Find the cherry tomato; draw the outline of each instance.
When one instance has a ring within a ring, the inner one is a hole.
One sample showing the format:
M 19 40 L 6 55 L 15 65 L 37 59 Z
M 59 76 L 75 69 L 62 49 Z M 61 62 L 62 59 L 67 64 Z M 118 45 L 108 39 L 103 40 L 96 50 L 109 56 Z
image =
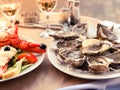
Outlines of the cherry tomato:
M 35 63 L 37 60 L 36 56 L 32 53 L 25 52 L 20 54 L 17 56 L 18 61 L 19 60 L 24 57 L 28 60 L 29 63 Z

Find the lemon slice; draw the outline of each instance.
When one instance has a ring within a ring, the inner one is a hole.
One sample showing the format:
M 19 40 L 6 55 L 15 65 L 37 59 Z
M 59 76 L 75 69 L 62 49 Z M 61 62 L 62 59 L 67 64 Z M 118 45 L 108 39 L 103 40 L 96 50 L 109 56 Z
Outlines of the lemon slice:
M 21 72 L 22 65 L 22 61 L 23 62 L 25 58 L 23 58 L 17 62 L 16 63 L 13 67 L 11 67 L 7 70 L 8 71 L 2 74 L 2 79 L 5 79 L 16 76 Z

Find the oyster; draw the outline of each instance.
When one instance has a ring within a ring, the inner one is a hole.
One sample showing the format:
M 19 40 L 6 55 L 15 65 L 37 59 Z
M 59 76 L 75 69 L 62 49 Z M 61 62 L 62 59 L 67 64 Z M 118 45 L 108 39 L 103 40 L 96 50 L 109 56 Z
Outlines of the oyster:
M 111 59 L 103 56 L 98 56 L 100 57 L 92 57 L 87 60 L 88 64 L 88 70 L 93 73 L 102 73 L 110 71 L 109 70 L 109 64 L 113 61 Z
M 80 39 L 86 39 L 87 37 L 87 30 L 88 28 L 86 23 L 80 23 L 76 24 L 72 29 L 72 32 L 67 32 L 67 33 L 63 31 L 64 32 L 60 32 L 50 35 L 52 37 L 56 40 L 66 40 L 66 41 L 70 40 L 74 40 L 80 37 Z
M 95 54 L 99 54 L 103 53 L 108 50 L 112 47 L 112 43 L 111 43 L 108 41 L 103 41 L 96 39 L 87 39 L 83 41 L 82 44 L 82 49 L 81 50 L 83 54 L 94 55 Z
M 106 56 L 107 57 L 113 60 L 114 61 L 110 64 L 120 64 L 120 51 L 117 51 L 111 54 Z
M 97 24 L 97 38 L 99 38 L 105 40 L 113 41 L 113 42 L 118 39 L 116 35 L 113 33 L 113 27 L 111 28 L 110 29 L 105 26 L 101 24 Z
M 120 50 L 120 43 L 116 43 L 112 45 L 112 49 L 113 48 L 117 50 Z
M 69 41 L 70 40 L 74 40 L 80 37 L 78 36 L 80 35 L 75 34 L 77 33 L 71 32 L 67 33 L 63 32 L 61 33 L 57 33 L 50 35 L 52 37 L 56 40 L 64 40 Z
M 87 31 L 88 27 L 86 23 L 79 23 L 77 24 L 73 27 L 72 31 L 79 35 L 87 36 Z
M 68 41 L 59 41 L 57 42 L 57 46 L 58 48 L 69 47 L 81 47 L 82 46 L 82 42 L 78 40 L 72 40 Z
M 58 48 L 58 54 L 63 58 L 63 62 L 66 64 L 71 65 L 74 67 L 77 67 L 82 66 L 85 61 L 85 56 L 81 54 L 80 50 L 76 48 Z

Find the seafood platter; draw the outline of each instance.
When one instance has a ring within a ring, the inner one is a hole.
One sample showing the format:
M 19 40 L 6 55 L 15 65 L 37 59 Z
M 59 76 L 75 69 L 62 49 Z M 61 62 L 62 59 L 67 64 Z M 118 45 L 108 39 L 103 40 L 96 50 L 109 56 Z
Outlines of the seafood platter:
M 54 40 L 49 47 L 47 51 L 49 60 L 56 68 L 65 73 L 75 77 L 87 79 L 107 79 L 111 78 L 120 77 L 120 25 L 116 23 L 108 21 L 102 21 L 98 23 L 97 23 L 93 29 L 95 29 L 93 31 L 88 23 L 79 23 L 74 26 L 70 32 L 60 32 L 53 34 L 55 35 L 49 35 L 54 38 Z

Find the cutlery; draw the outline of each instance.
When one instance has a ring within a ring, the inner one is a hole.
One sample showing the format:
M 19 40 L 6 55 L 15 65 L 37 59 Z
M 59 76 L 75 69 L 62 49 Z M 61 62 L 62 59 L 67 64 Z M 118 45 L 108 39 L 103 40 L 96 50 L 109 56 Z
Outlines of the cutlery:
M 19 26 L 21 27 L 28 28 L 35 28 L 46 29 L 46 25 L 44 25 L 37 23 L 28 23 L 24 24 L 20 24 Z M 61 30 L 62 26 L 61 24 L 51 24 L 50 27 L 52 30 L 56 30 L 57 31 Z

